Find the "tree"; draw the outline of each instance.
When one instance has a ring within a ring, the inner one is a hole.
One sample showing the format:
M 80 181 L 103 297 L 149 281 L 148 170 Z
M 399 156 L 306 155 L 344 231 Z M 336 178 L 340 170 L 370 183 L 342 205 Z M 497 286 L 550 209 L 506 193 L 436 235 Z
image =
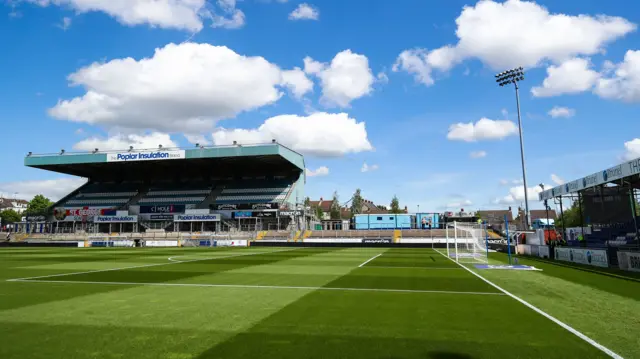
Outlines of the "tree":
M 355 192 L 353 196 L 350 209 L 352 216 L 356 216 L 354 215 L 362 213 L 363 199 L 361 195 L 361 191 L 358 187 Z
M 1 212 L 0 213 L 0 219 L 3 225 L 5 224 L 19 222 L 21 221 L 22 216 L 14 210 L 12 209 L 7 209 Z
M 319 220 L 322 220 L 324 216 L 324 213 L 321 207 L 320 206 L 316 206 L 315 208 L 315 212 L 316 216 Z
M 28 203 L 27 208 L 24 214 L 28 216 L 35 216 L 46 215 L 49 208 L 54 204 L 52 201 L 40 194 L 37 195 Z
M 339 201 L 339 199 L 337 191 L 335 192 L 334 192 L 332 201 L 330 209 L 330 218 L 333 220 L 337 220 L 341 219 L 341 209 Z
M 390 204 L 390 212 L 394 214 L 402 213 L 401 209 L 400 211 L 399 201 L 397 197 L 397 196 L 394 195 Z
M 571 207 L 563 210 L 563 215 L 558 218 L 555 222 L 555 228 L 562 228 L 564 222 L 564 228 L 577 227 L 581 226 L 580 217 L 580 206 L 579 201 L 574 201 Z
M 310 207 L 310 202 L 311 202 L 309 197 L 306 197 L 304 201 L 304 207 L 306 208 Z

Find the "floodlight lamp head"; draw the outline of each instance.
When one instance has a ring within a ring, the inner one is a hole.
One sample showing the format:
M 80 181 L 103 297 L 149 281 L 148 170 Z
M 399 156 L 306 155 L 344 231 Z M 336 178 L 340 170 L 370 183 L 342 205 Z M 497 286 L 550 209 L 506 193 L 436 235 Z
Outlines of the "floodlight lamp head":
M 93 152 L 94 154 L 98 152 L 100 150 L 97 148 L 95 148 Z
M 27 155 L 28 157 L 32 156 L 32 151 L 29 151 Z
M 158 148 L 161 149 L 163 148 L 163 145 L 161 144 L 159 144 Z
M 129 146 L 129 151 L 130 153 L 133 149 L 133 146 Z
M 65 150 L 63 149 L 61 149 L 60 153 L 61 155 L 65 153 Z

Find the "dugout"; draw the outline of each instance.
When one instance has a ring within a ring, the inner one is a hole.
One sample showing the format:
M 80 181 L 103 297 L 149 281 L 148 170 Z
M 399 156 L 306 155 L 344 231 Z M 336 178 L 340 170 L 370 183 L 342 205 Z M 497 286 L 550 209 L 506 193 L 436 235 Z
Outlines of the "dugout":
M 638 219 L 638 191 L 640 187 L 640 158 L 617 165 L 541 192 L 538 197 L 546 206 L 551 201 L 560 208 L 560 217 L 562 221 L 560 232 L 569 245 L 583 245 L 591 247 L 616 246 L 639 246 L 638 236 L 639 230 Z M 565 210 L 568 203 L 578 207 L 579 228 L 565 228 Z M 583 234 L 585 239 L 584 243 L 576 243 L 579 234 Z M 574 236 L 566 235 L 573 232 Z

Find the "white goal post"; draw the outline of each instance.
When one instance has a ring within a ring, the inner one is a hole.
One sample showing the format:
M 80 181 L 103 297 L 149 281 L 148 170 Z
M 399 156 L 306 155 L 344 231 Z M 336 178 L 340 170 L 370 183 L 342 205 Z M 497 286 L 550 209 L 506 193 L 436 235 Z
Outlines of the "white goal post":
M 447 252 L 447 256 L 460 263 L 488 263 L 488 251 L 486 239 L 486 229 L 484 225 L 479 224 L 454 222 L 447 224 L 446 232 Z

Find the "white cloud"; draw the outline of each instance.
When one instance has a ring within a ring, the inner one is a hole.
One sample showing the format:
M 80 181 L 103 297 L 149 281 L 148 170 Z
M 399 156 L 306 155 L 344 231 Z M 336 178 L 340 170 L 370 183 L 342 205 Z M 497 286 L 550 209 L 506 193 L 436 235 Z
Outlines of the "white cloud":
M 450 140 L 456 140 L 468 142 L 473 142 L 483 140 L 500 140 L 517 133 L 517 126 L 513 122 L 505 120 L 494 120 L 483 118 L 477 122 L 461 123 L 454 124 L 449 127 L 449 131 L 447 137 Z
M 306 155 L 325 157 L 333 157 L 342 156 L 347 154 L 374 150 L 368 139 L 364 122 L 358 122 L 344 113 L 331 113 L 317 112 L 308 116 L 288 115 L 281 115 L 269 118 L 260 127 L 253 129 L 229 129 L 219 128 L 212 134 L 215 145 L 228 145 L 236 141 L 240 144 L 263 143 L 275 139 L 282 144 Z
M 94 12 L 103 12 L 115 18 L 122 24 L 132 26 L 146 24 L 155 27 L 175 29 L 197 32 L 203 28 L 202 16 L 207 0 L 173 0 L 169 1 L 129 0 L 26 0 L 41 6 L 55 5 L 68 7 L 79 13 Z
M 41 194 L 53 201 L 56 201 L 68 194 L 82 185 L 86 183 L 86 179 L 73 177 L 64 177 L 62 178 L 46 180 L 27 181 L 0 183 L 0 193 L 3 193 L 11 199 L 17 191 L 16 198 L 30 200 L 36 195 Z
M 475 159 L 483 158 L 487 156 L 487 153 L 484 151 L 472 151 L 470 154 L 470 158 Z
M 508 195 L 500 198 L 496 198 L 494 202 L 496 204 L 514 204 L 519 203 L 524 201 L 525 193 L 524 186 L 520 185 L 521 186 L 511 187 Z M 527 193 L 530 204 L 533 201 L 537 201 L 538 195 L 542 190 L 540 186 L 536 185 L 536 186 L 527 188 Z M 552 186 L 545 185 L 545 188 L 549 188 Z
M 376 75 L 377 82 L 385 84 L 389 82 L 389 79 L 387 75 L 383 70 Z
M 609 64 L 605 71 L 614 72 L 613 76 L 599 79 L 595 89 L 595 93 L 604 98 L 613 99 L 629 102 L 640 102 L 640 50 L 634 51 L 629 50 L 625 55 L 624 61 L 618 65 Z
M 303 70 L 308 74 L 313 74 L 319 78 L 322 86 L 322 96 L 321 101 L 328 106 L 348 107 L 351 101 L 367 95 L 372 92 L 375 78 L 369 66 L 368 60 L 366 56 L 354 53 L 350 50 L 344 50 L 336 55 L 328 65 L 323 63 L 318 62 L 309 57 L 304 58 L 305 69 Z
M 62 19 L 62 23 L 57 25 L 60 28 L 65 31 L 71 26 L 72 20 L 70 17 L 65 17 Z
M 80 141 L 73 146 L 74 150 L 89 151 L 93 151 L 96 147 L 101 151 L 125 150 L 132 146 L 136 149 L 153 149 L 157 148 L 161 145 L 166 148 L 174 148 L 179 146 L 169 138 L 171 137 L 167 134 L 155 132 L 146 135 L 130 134 L 128 135 L 120 134 L 106 138 L 93 137 Z
M 203 13 L 212 19 L 212 27 L 216 28 L 237 29 L 241 27 L 245 24 L 245 16 L 243 12 L 236 8 L 236 0 L 218 0 L 217 3 L 219 11 L 206 11 Z M 197 2 L 201 0 L 193 0 Z
M 523 184 L 523 180 L 521 179 L 507 180 L 503 179 L 499 181 L 501 185 L 521 185 Z
M 305 169 L 306 176 L 311 177 L 327 176 L 330 172 L 328 168 L 325 166 L 321 166 L 315 170 Z
M 562 63 L 558 66 L 549 66 L 547 69 L 547 76 L 544 80 L 542 86 L 538 87 L 533 87 L 531 91 L 535 97 L 547 97 L 556 96 L 564 94 L 574 94 L 590 90 L 595 84 L 599 77 L 599 73 L 591 69 L 591 65 L 589 60 L 581 58 L 573 58 Z
M 565 118 L 569 118 L 574 116 L 576 111 L 573 109 L 566 107 L 554 106 L 547 114 L 553 118 L 558 118 L 562 117 Z
M 298 69 L 285 71 L 261 57 L 251 57 L 243 56 L 224 46 L 214 46 L 207 44 L 185 43 L 177 45 L 172 43 L 156 50 L 153 57 L 137 60 L 130 58 L 117 59 L 104 63 L 94 63 L 77 71 L 69 76 L 70 85 L 85 87 L 86 93 L 82 96 L 60 102 L 48 112 L 55 118 L 107 127 L 153 130 L 167 132 L 201 133 L 211 131 L 216 120 L 233 117 L 242 111 L 249 111 L 276 102 L 282 96 L 281 87 L 285 86 L 297 95 L 305 93 L 310 86 Z
M 302 3 L 293 11 L 289 15 L 289 20 L 318 20 L 320 15 L 318 9 L 306 3 Z
M 282 82 L 292 93 L 296 98 L 300 98 L 308 92 L 313 91 L 313 83 L 305 74 L 300 68 L 297 67 L 292 70 L 284 71 L 282 72 L 283 82 Z
M 206 136 L 202 134 L 183 134 L 186 140 L 190 143 L 195 145 L 196 144 L 203 146 L 210 145 L 211 143 L 210 139 Z
M 629 161 L 640 157 L 640 138 L 635 138 L 635 139 L 625 142 L 624 145 L 626 151 L 622 158 L 626 161 Z
M 551 178 L 552 182 L 556 185 L 561 185 L 565 183 L 564 179 L 555 174 L 551 174 Z
M 374 171 L 379 169 L 379 167 L 377 164 L 369 165 L 365 162 L 361 168 L 361 172 L 366 173 L 364 172 L 369 172 Z
M 426 49 L 407 50 L 401 53 L 393 69 L 407 71 L 415 75 L 418 81 L 427 85 L 433 84 L 432 70 L 446 71 L 466 59 L 475 58 L 497 71 L 520 66 L 530 68 L 548 61 L 559 63 L 576 56 L 586 56 L 601 53 L 608 44 L 636 29 L 636 25 L 623 18 L 602 15 L 594 16 L 582 15 L 552 14 L 544 7 L 533 2 L 510 0 L 503 2 L 484 0 L 477 2 L 475 6 L 466 6 L 456 20 L 458 42 L 454 45 L 449 45 L 430 51 Z
M 469 206 L 473 204 L 473 202 L 467 199 L 465 200 L 447 203 L 444 207 L 446 209 L 461 209 L 465 207 L 465 206 Z

